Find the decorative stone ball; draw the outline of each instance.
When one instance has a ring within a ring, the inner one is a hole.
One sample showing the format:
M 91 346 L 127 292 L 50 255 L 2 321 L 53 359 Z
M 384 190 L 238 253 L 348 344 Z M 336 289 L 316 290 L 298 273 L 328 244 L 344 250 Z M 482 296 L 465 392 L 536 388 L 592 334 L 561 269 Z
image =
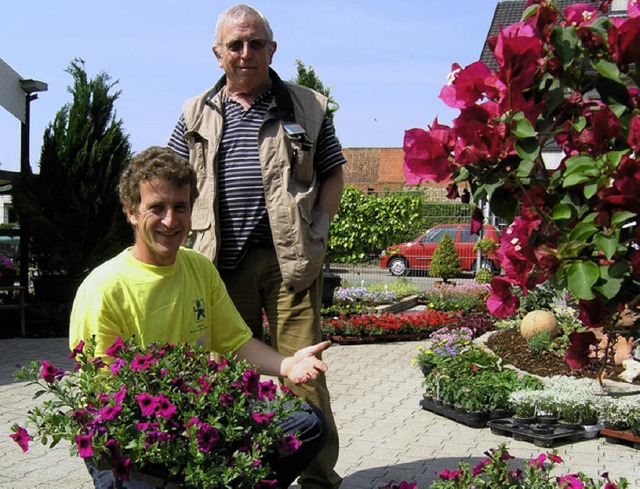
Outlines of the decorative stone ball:
M 553 314 L 547 311 L 541 310 L 535 310 L 526 314 L 522 320 L 521 323 L 520 329 L 522 337 L 528 340 L 540 332 L 544 331 L 548 331 L 552 339 L 555 338 L 559 333 L 557 322 Z

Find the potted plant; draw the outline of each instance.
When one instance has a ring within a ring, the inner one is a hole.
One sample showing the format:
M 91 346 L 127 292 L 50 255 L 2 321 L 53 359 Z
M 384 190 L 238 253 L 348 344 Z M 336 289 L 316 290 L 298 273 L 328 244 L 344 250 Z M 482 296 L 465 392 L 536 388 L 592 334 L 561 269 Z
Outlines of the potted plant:
M 18 373 L 17 380 L 25 380 L 42 388 L 35 396 L 45 400 L 29 412 L 26 426 L 14 425 L 12 437 L 26 453 L 33 439 L 52 447 L 62 440 L 70 443 L 72 452 L 100 468 L 111 468 L 118 479 L 161 479 L 160 488 L 166 481 L 186 487 L 227 487 L 250 488 L 266 486 L 272 475 L 268 462 L 271 453 L 296 450 L 299 442 L 294 435 L 285 435 L 279 421 L 301 406 L 301 400 L 284 387 L 279 389 L 273 380 L 261 381 L 258 372 L 245 362 L 226 359 L 214 362 L 203 348 L 186 345 L 155 344 L 147 348 L 138 347 L 134 341 L 119 339 L 106 351 L 113 361 L 109 366 L 95 356 L 93 340 L 78 345 L 74 350 L 77 368 L 67 373 L 45 361 L 35 362 Z
M 459 276 L 461 270 L 460 259 L 450 234 L 445 233 L 435 250 L 429 268 L 429 276 L 434 277 L 440 277 L 445 284 L 452 278 Z
M 12 199 L 20 222 L 28 226 L 30 254 L 35 271 L 34 284 L 37 299 L 53 302 L 71 302 L 81 280 L 93 268 L 116 254 L 131 242 L 132 238 L 130 227 L 123 216 L 118 194 L 119 175 L 130 159 L 131 151 L 128 136 L 124 133 L 121 120 L 116 119 L 114 104 L 120 93 L 111 91 L 114 86 L 105 72 L 89 80 L 81 60 L 72 61 L 67 71 L 73 77 L 73 86 L 69 89 L 73 100 L 58 111 L 54 119 L 45 129 L 39 164 L 39 174 L 24 172 L 14 183 Z M 47 292 L 54 295 L 46 297 Z
M 14 284 L 17 278 L 17 274 L 15 264 L 12 259 L 5 254 L 0 252 L 0 286 L 10 286 Z
M 513 412 L 513 420 L 517 423 L 532 423 L 535 419 L 536 412 L 537 390 L 518 390 L 511 393 L 509 397 L 509 405 Z

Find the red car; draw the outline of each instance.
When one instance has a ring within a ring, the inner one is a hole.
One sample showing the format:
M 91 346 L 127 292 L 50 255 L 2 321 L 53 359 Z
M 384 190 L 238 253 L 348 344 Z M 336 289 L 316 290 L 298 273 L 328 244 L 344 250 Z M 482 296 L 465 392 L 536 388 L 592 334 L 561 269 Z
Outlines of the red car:
M 428 270 L 434 252 L 444 234 L 450 234 L 461 262 L 462 271 L 476 271 L 477 252 L 472 251 L 479 236 L 470 234 L 470 224 L 442 224 L 431 228 L 412 241 L 390 246 L 380 255 L 380 268 L 388 268 L 393 276 L 406 276 L 410 270 Z M 480 267 L 488 269 L 495 274 L 500 269 L 499 262 L 494 258 L 488 258 L 482 257 Z M 499 243 L 499 232 L 495 227 L 484 225 L 483 230 L 483 238 L 491 239 Z

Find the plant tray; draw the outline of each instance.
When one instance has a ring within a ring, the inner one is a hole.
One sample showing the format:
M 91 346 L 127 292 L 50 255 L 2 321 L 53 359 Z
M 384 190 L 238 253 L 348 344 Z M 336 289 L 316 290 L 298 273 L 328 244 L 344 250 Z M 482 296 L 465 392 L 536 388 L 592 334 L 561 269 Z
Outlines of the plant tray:
M 422 332 L 399 334 L 380 335 L 362 336 L 329 335 L 329 339 L 334 343 L 342 345 L 366 344 L 405 341 L 416 341 L 426 339 L 431 333 L 431 331 L 427 332 Z
M 538 447 L 548 448 L 563 443 L 569 443 L 585 439 L 585 430 L 581 427 L 571 427 L 560 424 L 543 425 L 535 423 L 524 425 L 515 423 L 511 417 L 503 419 L 491 420 L 487 422 L 487 426 L 491 428 L 492 433 L 504 436 L 512 436 L 514 440 L 531 442 Z
M 640 449 L 640 437 L 636 436 L 629 430 L 621 431 L 614 430 L 603 428 L 600 433 L 605 437 L 606 442 L 614 444 L 625 444 L 631 446 L 636 449 Z
M 430 398 L 424 397 L 420 402 L 421 407 L 426 410 L 445 417 L 470 427 L 473 428 L 482 428 L 486 426 L 490 416 L 488 412 L 476 413 L 469 413 L 460 411 L 448 406 L 437 404 Z

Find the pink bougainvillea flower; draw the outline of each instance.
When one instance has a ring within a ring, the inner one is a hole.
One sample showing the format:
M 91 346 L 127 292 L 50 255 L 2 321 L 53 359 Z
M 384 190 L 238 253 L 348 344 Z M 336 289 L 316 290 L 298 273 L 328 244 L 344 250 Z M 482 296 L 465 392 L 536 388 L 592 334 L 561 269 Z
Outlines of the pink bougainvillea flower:
M 157 405 L 156 415 L 163 418 L 170 419 L 177 410 L 176 406 L 170 402 L 169 398 L 168 398 L 163 394 L 161 393 L 156 397 Z
M 609 314 L 599 297 L 596 296 L 596 298 L 592 300 L 586 300 L 580 299 L 578 305 L 579 314 L 578 315 L 579 320 L 589 327 L 594 328 L 604 327 L 607 323 L 609 316 Z
M 75 357 L 83 352 L 83 349 L 85 344 L 83 340 L 80 340 L 78 344 L 74 347 L 68 356 L 69 359 L 75 359 Z
M 629 18 L 635 18 L 640 17 L 640 0 L 628 0 L 627 7 L 627 14 Z
M 93 456 L 93 452 L 92 439 L 93 433 L 90 433 L 86 435 L 79 435 L 73 436 L 77 446 L 79 456 L 83 458 L 88 458 Z
M 14 426 L 14 433 L 9 435 L 20 447 L 24 452 L 28 452 L 28 445 L 32 438 L 28 433 L 26 429 L 19 426 Z
M 437 133 L 417 128 L 405 131 L 404 141 L 404 168 L 405 178 L 408 184 L 416 184 L 427 181 L 444 182 L 450 180 L 453 173 L 453 169 L 450 160 L 453 146 L 449 147 L 446 141 L 444 145 L 440 137 L 445 131 L 440 129 Z M 449 135 L 453 138 L 452 130 Z
M 613 59 L 620 67 L 623 71 L 627 71 L 630 65 L 640 60 L 640 17 L 637 17 L 628 19 L 616 28 L 610 28 L 608 32 L 608 43 Z
M 544 46 L 542 40 L 537 37 L 532 26 L 525 22 L 519 22 L 502 29 L 498 36 L 494 50 L 494 55 L 500 67 L 498 76 L 503 83 L 510 87 L 512 93 L 529 86 L 533 81 L 544 53 Z
M 301 443 L 298 439 L 294 434 L 286 434 L 283 438 L 278 444 L 280 451 L 284 453 L 291 453 L 297 451 L 301 445 Z
M 108 356 L 115 357 L 125 346 L 122 337 L 117 337 L 113 344 L 108 348 L 104 351 Z
M 259 424 L 264 424 L 268 423 L 275 417 L 275 413 L 273 412 L 265 413 L 261 413 L 255 412 L 257 413 L 252 413 L 251 416 L 254 421 Z
M 499 80 L 496 77 L 484 63 L 480 62 L 474 62 L 462 69 L 456 62 L 452 67 L 452 72 L 450 76 L 451 82 L 443 87 L 440 93 L 439 98 L 447 105 L 452 108 L 465 108 L 471 106 L 486 96 L 490 98 L 500 98 L 506 89 L 503 83 Z
M 591 25 L 598 17 L 598 10 L 596 6 L 583 3 L 576 3 L 569 6 L 564 9 L 564 13 L 567 23 L 579 27 Z
M 493 278 L 490 284 L 492 292 L 487 299 L 487 307 L 490 313 L 496 317 L 501 318 L 505 318 L 513 315 L 519 305 L 519 301 L 518 297 L 514 295 L 511 289 L 511 282 L 505 277 L 500 276 Z
M 587 367 L 590 363 L 589 355 L 591 352 L 591 345 L 597 344 L 596 335 L 591 331 L 586 332 L 574 332 L 569 335 L 569 340 L 570 344 L 565 355 L 565 361 L 570 368 L 574 370 L 579 370 Z
M 141 412 L 142 416 L 149 416 L 153 415 L 158 405 L 158 400 L 154 397 L 145 392 L 143 392 L 135 396 L 135 398 L 138 402 Z
M 196 433 L 196 438 L 198 442 L 198 449 L 203 452 L 207 453 L 211 451 L 220 441 L 220 437 L 218 429 L 205 423 L 201 423 Z
M 630 121 L 629 126 L 629 132 L 628 136 L 627 141 L 629 145 L 636 153 L 640 152 L 640 116 L 636 115 L 633 115 Z
M 41 368 L 41 378 L 46 382 L 50 384 L 54 382 L 54 380 L 59 380 L 64 376 L 65 372 L 61 369 L 54 366 L 48 361 L 43 360 L 40 362 Z
M 484 219 L 483 215 L 482 210 L 477 207 L 475 207 L 472 214 L 470 224 L 470 233 L 473 235 L 479 235 L 482 229 Z

